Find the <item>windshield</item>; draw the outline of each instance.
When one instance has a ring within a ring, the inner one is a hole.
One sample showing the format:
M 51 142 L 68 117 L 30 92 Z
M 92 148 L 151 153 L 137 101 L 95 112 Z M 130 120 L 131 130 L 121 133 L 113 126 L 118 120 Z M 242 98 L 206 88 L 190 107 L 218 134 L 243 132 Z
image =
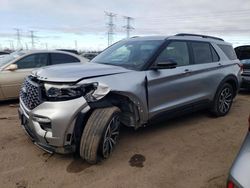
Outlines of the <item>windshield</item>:
M 10 54 L 3 56 L 5 57 L 0 58 L 0 67 L 1 67 L 9 63 L 13 60 L 20 56 L 25 54 L 25 53 L 21 51 L 16 51 L 18 52 L 14 52 Z
M 121 41 L 108 48 L 90 62 L 120 66 L 135 70 L 140 70 L 156 50 L 164 41 L 162 40 L 154 40 L 136 41 L 131 40 L 133 41 Z

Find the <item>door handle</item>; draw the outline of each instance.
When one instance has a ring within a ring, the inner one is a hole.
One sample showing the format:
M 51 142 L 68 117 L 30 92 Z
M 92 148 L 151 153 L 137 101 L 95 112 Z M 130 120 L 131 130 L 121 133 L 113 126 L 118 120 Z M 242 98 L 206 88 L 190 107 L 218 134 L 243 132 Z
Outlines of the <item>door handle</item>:
M 220 63 L 217 64 L 220 66 L 222 66 L 222 64 Z

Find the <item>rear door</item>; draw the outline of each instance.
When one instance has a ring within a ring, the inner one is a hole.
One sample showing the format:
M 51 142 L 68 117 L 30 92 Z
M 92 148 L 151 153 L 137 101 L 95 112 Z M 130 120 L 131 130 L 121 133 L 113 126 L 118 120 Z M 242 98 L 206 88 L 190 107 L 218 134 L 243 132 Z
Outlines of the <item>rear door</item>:
M 28 55 L 22 58 L 13 64 L 17 64 L 18 69 L 14 71 L 11 71 L 5 70 L 1 72 L 0 77 L 2 89 L 3 94 L 6 99 L 16 98 L 18 97 L 20 88 L 23 82 L 25 77 L 30 74 L 33 69 L 41 67 L 48 65 L 48 53 L 36 53 L 38 54 L 34 54 Z
M 192 41 L 190 42 L 189 42 L 192 53 L 193 60 L 192 73 L 193 77 L 195 77 L 195 85 L 198 87 L 193 88 L 193 90 L 194 94 L 198 93 L 199 100 L 209 100 L 209 102 L 211 102 L 219 85 L 221 82 L 225 77 L 225 73 L 223 72 L 224 66 L 223 62 L 221 61 L 219 56 L 211 43 L 207 42 L 196 41 Z

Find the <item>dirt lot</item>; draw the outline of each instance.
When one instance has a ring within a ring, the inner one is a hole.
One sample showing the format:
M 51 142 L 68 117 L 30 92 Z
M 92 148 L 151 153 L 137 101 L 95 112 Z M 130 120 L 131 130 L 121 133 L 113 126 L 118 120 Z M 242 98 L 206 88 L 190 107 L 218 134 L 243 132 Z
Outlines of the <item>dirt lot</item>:
M 35 146 L 28 138 L 20 126 L 17 114 L 17 104 L 11 105 L 16 102 L 8 102 L 0 105 L 0 183 L 1 187 L 91 187 L 108 188 L 113 187 L 117 188 L 130 187 L 179 187 L 191 188 L 206 187 L 224 187 L 229 169 L 234 158 L 239 149 L 247 130 L 247 118 L 250 111 L 250 92 L 245 92 L 238 95 L 228 116 L 216 119 L 212 118 L 205 112 L 196 113 L 160 124 L 135 131 L 129 128 L 123 128 L 118 146 L 109 160 L 105 161 L 98 165 L 91 166 L 82 161 L 77 156 L 71 155 L 64 156 L 56 154 L 52 155 L 46 153 Z M 131 164 L 131 157 L 140 156 L 137 158 L 145 161 L 141 164 Z

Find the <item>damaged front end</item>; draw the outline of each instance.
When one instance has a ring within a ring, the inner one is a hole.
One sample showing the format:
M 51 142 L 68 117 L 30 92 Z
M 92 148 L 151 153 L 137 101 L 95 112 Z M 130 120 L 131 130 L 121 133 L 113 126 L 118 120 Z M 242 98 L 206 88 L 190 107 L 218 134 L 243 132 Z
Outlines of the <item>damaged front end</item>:
M 57 83 L 41 81 L 35 77 L 31 76 L 26 78 L 24 83 L 20 92 L 20 101 L 19 116 L 23 127 L 35 144 L 48 152 L 69 153 L 76 151 L 76 144 L 74 130 L 80 115 L 87 114 L 90 110 L 89 103 L 97 101 L 101 99 L 109 93 L 110 89 L 107 85 L 96 82 L 88 83 L 84 81 L 81 81 L 76 84 L 72 83 Z

